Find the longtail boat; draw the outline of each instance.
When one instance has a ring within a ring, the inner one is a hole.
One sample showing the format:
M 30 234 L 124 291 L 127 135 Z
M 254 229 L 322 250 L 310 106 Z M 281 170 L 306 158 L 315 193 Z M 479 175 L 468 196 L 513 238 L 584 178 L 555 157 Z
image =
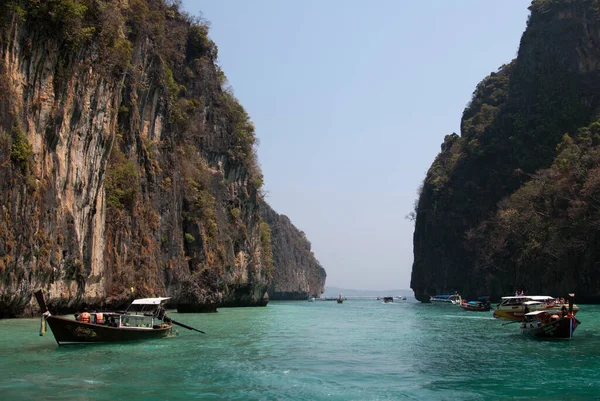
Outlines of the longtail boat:
M 476 301 L 468 301 L 464 298 L 459 306 L 464 310 L 469 311 L 483 312 L 491 310 L 491 306 L 489 301 L 489 297 L 485 296 L 480 298 Z
M 173 324 L 202 333 L 204 332 L 170 319 L 163 308 L 163 303 L 171 298 L 166 297 L 135 299 L 124 312 L 84 312 L 73 319 L 54 315 L 49 312 L 46 306 L 42 291 L 40 290 L 35 293 L 40 308 L 43 312 L 41 321 L 40 336 L 45 334 L 47 322 L 59 346 L 69 344 L 116 342 L 144 340 L 161 338 L 169 336 L 173 333 Z
M 537 338 L 543 338 L 568 339 L 572 338 L 574 332 L 581 322 L 575 316 L 573 309 L 573 294 L 569 294 L 569 308 L 567 312 L 566 308 L 559 312 L 552 310 L 542 310 L 526 313 L 523 321 L 520 327 L 521 333 Z

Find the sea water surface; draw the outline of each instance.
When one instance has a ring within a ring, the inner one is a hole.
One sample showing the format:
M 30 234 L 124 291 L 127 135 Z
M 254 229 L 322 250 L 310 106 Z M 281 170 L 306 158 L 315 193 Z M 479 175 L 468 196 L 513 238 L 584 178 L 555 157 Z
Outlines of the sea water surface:
M 135 343 L 57 346 L 50 331 L 43 337 L 39 337 L 39 319 L 0 320 L 0 400 L 189 400 L 600 400 L 600 306 L 582 304 L 578 317 L 582 322 L 572 340 L 540 341 L 521 336 L 517 324 L 502 325 L 505 321 L 493 319 L 490 312 L 466 312 L 456 306 L 424 304 L 409 300 L 386 304 L 374 299 L 348 299 L 342 304 L 326 301 L 272 302 L 261 308 L 222 308 L 215 314 L 169 314 L 173 319 L 205 331 L 206 335 L 180 328 L 177 337 Z

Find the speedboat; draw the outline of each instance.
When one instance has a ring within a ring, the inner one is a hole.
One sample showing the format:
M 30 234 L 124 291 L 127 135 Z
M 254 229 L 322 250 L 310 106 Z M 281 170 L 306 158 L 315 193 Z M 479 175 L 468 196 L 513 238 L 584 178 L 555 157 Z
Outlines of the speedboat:
M 452 304 L 457 305 L 461 303 L 461 298 L 459 294 L 437 294 L 439 295 L 431 296 L 430 298 L 430 302 L 433 303 L 439 303 Z
M 393 303 L 393 297 L 384 297 L 383 299 L 384 303 Z
M 500 302 L 492 314 L 496 318 L 517 321 L 523 320 L 525 314 L 529 312 L 544 310 L 556 311 L 561 311 L 562 306 L 565 305 L 564 300 L 557 299 L 550 296 L 540 295 L 523 295 L 519 296 L 512 296 L 502 297 Z M 573 305 L 573 314 L 576 314 L 579 310 L 578 305 Z
M 562 307 L 560 312 L 552 310 L 542 310 L 526 313 L 523 321 L 520 327 L 521 333 L 537 338 L 545 338 L 568 339 L 572 338 L 574 331 L 581 323 L 574 315 L 572 297 L 569 301 L 569 309 L 567 312 L 566 307 Z
M 170 298 L 166 297 L 135 299 L 125 312 L 84 312 L 72 318 L 51 315 L 47 308 L 41 290 L 34 294 L 43 313 L 41 318 L 40 337 L 46 333 L 46 322 L 49 326 L 58 345 L 91 343 L 117 342 L 153 339 L 166 337 L 172 334 L 173 324 L 202 333 L 204 332 L 175 321 L 166 316 L 166 313 L 162 305 Z

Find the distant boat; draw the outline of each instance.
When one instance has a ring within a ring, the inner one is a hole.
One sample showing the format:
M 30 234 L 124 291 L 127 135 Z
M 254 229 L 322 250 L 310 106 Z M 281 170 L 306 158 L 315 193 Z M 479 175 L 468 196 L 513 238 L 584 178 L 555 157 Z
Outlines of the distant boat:
M 406 296 L 398 296 L 395 298 L 402 300 L 407 300 Z
M 472 301 L 462 300 L 460 306 L 463 310 L 470 311 L 475 311 L 479 312 L 484 311 L 491 311 L 491 306 L 489 301 L 489 297 L 485 296 L 480 298 L 476 301 Z
M 461 299 L 460 295 L 456 294 L 437 294 L 439 295 L 432 296 L 430 297 L 430 301 L 431 303 L 452 304 L 457 305 L 461 303 Z
M 385 303 L 393 303 L 393 297 L 385 297 L 383 298 L 384 302 Z
M 343 303 L 344 299 L 341 294 L 340 294 L 337 299 L 336 298 L 338 304 L 339 304 Z
M 310 302 L 315 302 L 315 297 L 309 297 L 308 300 Z

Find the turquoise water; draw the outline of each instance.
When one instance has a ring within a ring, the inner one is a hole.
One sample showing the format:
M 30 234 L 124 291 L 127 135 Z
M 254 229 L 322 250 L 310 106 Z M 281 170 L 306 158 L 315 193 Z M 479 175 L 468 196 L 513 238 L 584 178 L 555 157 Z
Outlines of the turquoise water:
M 578 317 L 582 322 L 571 341 L 538 341 L 520 336 L 518 324 L 502 325 L 503 321 L 493 319 L 490 313 L 466 312 L 455 306 L 423 304 L 408 300 L 383 305 L 382 301 L 349 299 L 342 304 L 334 302 L 272 302 L 265 308 L 225 308 L 214 314 L 168 314 L 174 319 L 205 331 L 207 336 L 180 328 L 178 337 L 128 344 L 82 345 L 58 347 L 51 333 L 39 338 L 39 319 L 0 320 L 0 398 L 4 400 L 181 400 L 185 399 L 218 400 L 579 400 L 600 400 L 600 306 L 582 305 Z

